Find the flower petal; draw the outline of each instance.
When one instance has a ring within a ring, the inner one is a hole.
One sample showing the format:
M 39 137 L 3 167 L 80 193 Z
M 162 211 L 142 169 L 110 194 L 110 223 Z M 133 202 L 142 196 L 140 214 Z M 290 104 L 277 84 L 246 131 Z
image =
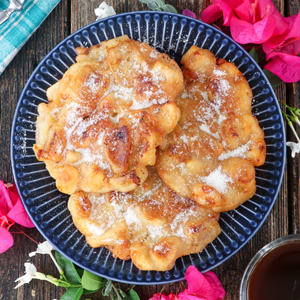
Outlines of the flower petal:
M 44 242 L 39 244 L 37 250 L 34 252 L 29 253 L 30 258 L 31 257 L 36 255 L 37 253 L 42 254 L 50 254 L 53 249 L 54 251 L 54 249 L 51 244 L 47 241 Z
M 148 299 L 151 300 L 161 300 L 161 295 L 163 294 L 159 293 L 154 294 L 151 298 Z
M 5 229 L 2 227 L 0 227 L 0 242 L 1 240 L 0 247 L 0 253 L 4 253 L 6 251 L 11 247 L 12 247 L 14 243 L 13 238 L 10 232 L 9 232 Z
M 220 281 L 215 273 L 211 271 L 207 271 L 209 272 L 204 273 L 204 276 L 206 280 L 210 283 L 211 287 L 215 290 L 215 294 L 218 298 L 215 299 L 219 300 L 217 299 L 222 299 L 224 298 L 226 293 Z
M 230 27 L 232 36 L 235 41 L 241 44 L 245 44 L 249 43 L 260 44 L 264 42 L 269 39 L 272 35 L 276 21 L 274 16 L 269 16 L 254 24 L 251 24 L 245 21 L 239 19 L 235 17 L 232 17 Z
M 177 300 L 177 296 L 175 295 L 172 292 L 168 295 L 167 295 L 159 293 L 154 294 L 149 300 Z
M 299 143 L 291 142 L 286 142 L 286 145 L 290 147 L 292 152 L 291 155 L 294 159 L 295 155 L 296 154 L 300 152 L 300 145 Z
M 180 294 L 179 299 L 180 300 L 206 300 L 208 299 L 199 295 L 193 295 L 189 294 L 185 295 Z
M 30 282 L 35 276 L 35 274 L 37 270 L 35 266 L 31 263 L 24 263 L 25 269 L 25 275 L 22 276 L 16 279 L 15 282 L 20 281 L 16 287 L 15 288 L 15 289 L 22 285 Z
M 264 67 L 266 69 L 275 74 L 279 77 L 285 82 L 296 82 L 300 80 L 300 57 L 297 56 L 284 53 L 274 53 L 274 52 L 269 55 L 270 59 Z
M 236 14 L 240 19 L 245 21 L 251 23 L 251 14 L 252 10 L 250 1 L 248 0 L 244 0 L 246 1 L 242 1 L 242 3 L 238 3 L 240 4 L 234 8 L 234 11 Z
M 7 188 L 7 190 L 9 194 L 9 196 L 13 206 L 17 203 L 18 199 L 20 199 L 17 189 L 16 185 L 14 183 L 13 185 Z
M 188 289 L 187 289 L 189 293 L 193 293 L 199 291 L 203 284 L 204 278 L 203 274 L 200 272 L 198 270 L 195 266 L 189 266 L 186 271 L 185 276 L 185 278 L 188 284 Z
M 189 266 L 185 274 L 185 278 L 188 283 L 188 288 L 184 292 L 179 294 L 179 299 L 196 299 L 198 298 L 186 298 L 187 294 L 189 296 L 198 297 L 199 300 L 203 298 L 209 300 L 221 300 L 225 296 L 225 292 L 221 284 L 216 275 L 212 272 L 210 272 L 206 275 L 199 272 L 195 266 Z
M 195 13 L 187 9 L 185 9 L 182 11 L 182 15 L 183 15 L 197 19 L 197 17 Z
M 9 194 L 5 186 L 4 182 L 0 180 L 0 216 L 6 215 L 8 212 L 13 206 L 10 199 Z
M 5 228 L 6 230 L 10 230 L 9 229 L 15 222 L 8 217 L 4 215 L 5 216 L 0 216 L 0 226 Z
M 236 1 L 234 0 L 225 0 L 227 1 L 218 0 L 218 2 L 220 5 L 221 9 L 223 13 L 224 25 L 226 26 L 230 26 L 231 20 L 231 19 L 234 15 L 233 8 Z
M 290 17 L 280 19 L 279 17 L 276 17 L 276 28 L 274 29 L 274 33 L 272 37 L 263 44 L 263 49 L 266 54 L 268 54 L 275 50 L 277 48 L 281 46 L 287 41 L 290 39 L 296 38 L 300 39 L 300 30 L 299 32 L 300 24 L 300 11 L 298 14 Z M 281 28 L 280 32 L 277 28 Z M 286 30 L 282 33 L 282 29 Z
M 19 198 L 17 202 L 13 208 L 11 209 L 7 215 L 8 217 L 17 223 L 25 227 L 31 228 L 35 227 L 31 220 L 27 214 L 21 201 L 20 198 Z
M 209 24 L 214 22 L 223 16 L 223 13 L 221 7 L 218 3 L 208 6 L 206 9 L 204 9 L 201 15 L 201 20 L 204 22 Z

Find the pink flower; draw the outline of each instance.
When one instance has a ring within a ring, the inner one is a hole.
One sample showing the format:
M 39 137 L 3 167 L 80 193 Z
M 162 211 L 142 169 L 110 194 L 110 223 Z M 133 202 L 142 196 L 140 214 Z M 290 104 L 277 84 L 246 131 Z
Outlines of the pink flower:
M 158 293 L 154 294 L 152 298 L 148 299 L 151 300 L 178 300 L 178 297 L 174 294 L 172 292 L 168 295 L 162 294 L 163 293 Z
M 185 278 L 188 283 L 188 288 L 183 292 L 178 295 L 180 300 L 194 300 L 198 299 L 213 300 L 222 300 L 225 296 L 225 291 L 221 283 L 217 277 L 214 273 L 210 271 L 203 274 L 199 272 L 195 266 L 189 266 L 185 274 Z
M 267 55 L 266 56 L 267 64 L 266 62 L 265 68 L 279 77 L 285 82 L 296 82 L 300 80 L 300 58 L 298 55 L 300 51 L 300 12 L 296 15 L 291 17 L 285 18 L 289 24 L 289 27 L 284 33 L 275 35 L 272 37 L 262 45 L 264 51 Z
M 212 0 L 212 5 L 208 6 L 202 13 L 201 16 L 201 20 L 206 23 L 212 23 L 216 21 L 222 17 L 223 16 L 225 26 L 230 26 L 230 21 L 233 15 L 233 10 L 230 4 L 234 1 L 227 1 L 227 2 L 220 0 Z
M 185 278 L 188 284 L 188 288 L 183 291 L 183 292 L 178 294 L 177 296 L 172 293 L 166 295 L 158 293 L 148 300 L 222 300 L 225 296 L 225 291 L 221 283 L 217 277 L 214 273 L 210 271 L 203 274 L 194 266 L 189 266 L 186 271 Z
M 276 75 L 280 78 L 285 82 L 296 82 L 300 80 L 300 57 L 295 55 L 291 55 L 286 53 L 271 53 L 273 54 L 269 56 L 271 58 L 270 59 L 264 67 L 271 72 Z
M 263 49 L 264 51 L 267 55 L 274 51 L 279 52 L 285 52 L 287 51 L 283 51 L 283 48 L 287 47 L 290 51 L 293 46 L 293 45 L 297 44 L 298 51 L 297 54 L 299 52 L 300 46 L 299 37 L 300 39 L 300 30 L 299 32 L 300 24 L 300 11 L 298 14 L 290 17 L 284 18 L 283 18 L 286 23 L 288 24 L 288 28 L 283 32 L 274 32 L 274 33 L 271 38 L 266 41 L 263 45 Z M 297 49 L 293 49 L 294 52 Z
M 187 9 L 184 9 L 182 12 L 182 14 L 189 17 L 196 18 L 197 20 L 197 17 L 195 13 Z
M 35 226 L 34 225 L 28 216 L 19 197 L 17 190 L 15 185 L 9 185 L 5 186 L 4 182 L 0 180 L 0 241 L 1 239 L 0 248 L 0 253 L 2 253 L 9 249 L 13 244 L 13 239 L 9 230 L 11 226 L 17 223 L 25 227 L 31 228 Z
M 230 26 L 231 34 L 234 40 L 241 44 L 247 44 L 249 43 L 260 44 L 271 38 L 274 32 L 282 34 L 287 29 L 289 25 L 277 10 L 271 0 L 213 0 L 211 5 L 203 11 L 201 17 L 202 21 L 209 23 L 215 22 L 218 19 L 223 16 L 225 26 Z

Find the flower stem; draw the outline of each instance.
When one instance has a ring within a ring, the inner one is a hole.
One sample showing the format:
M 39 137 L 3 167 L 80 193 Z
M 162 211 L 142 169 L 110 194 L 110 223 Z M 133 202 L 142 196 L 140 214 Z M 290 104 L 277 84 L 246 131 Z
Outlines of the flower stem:
M 118 291 L 114 285 L 112 283 L 112 289 L 113 287 L 115 294 L 116 292 L 117 298 L 117 299 L 121 298 Z
M 65 275 L 64 277 L 64 272 L 59 265 L 51 252 L 50 250 L 50 254 L 49 252 L 51 258 L 58 270 L 60 274 L 61 276 L 62 274 L 63 279 L 66 280 Z
M 34 242 L 38 245 L 38 242 L 36 241 L 28 235 L 21 229 L 16 226 L 16 224 L 13 225 L 20 231 L 16 233 L 20 233 L 24 235 Z M 13 232 L 11 233 L 15 233 L 17 232 Z
M 296 132 L 294 127 L 292 123 L 293 122 L 290 122 L 288 123 L 294 134 L 298 142 L 299 144 L 300 142 L 300 140 L 297 133 Z

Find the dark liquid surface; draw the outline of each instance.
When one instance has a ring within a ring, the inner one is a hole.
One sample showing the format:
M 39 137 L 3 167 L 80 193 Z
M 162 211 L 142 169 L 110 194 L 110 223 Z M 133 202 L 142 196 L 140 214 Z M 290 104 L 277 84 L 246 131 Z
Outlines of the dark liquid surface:
M 261 260 L 257 265 L 251 276 L 249 283 L 249 300 L 300 300 L 300 242 L 294 242 L 279 247 L 271 252 L 261 259 Z

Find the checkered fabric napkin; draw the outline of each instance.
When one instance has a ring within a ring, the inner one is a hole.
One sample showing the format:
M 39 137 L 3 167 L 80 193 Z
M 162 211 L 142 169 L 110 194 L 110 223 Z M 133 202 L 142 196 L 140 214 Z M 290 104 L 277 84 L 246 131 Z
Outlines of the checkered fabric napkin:
M 9 19 L 0 25 L 0 75 L 18 52 L 43 21 L 54 8 L 61 0 L 25 0 L 22 10 L 16 11 L 11 15 Z M 0 0 L 0 11 L 7 8 L 9 5 L 9 0 Z

